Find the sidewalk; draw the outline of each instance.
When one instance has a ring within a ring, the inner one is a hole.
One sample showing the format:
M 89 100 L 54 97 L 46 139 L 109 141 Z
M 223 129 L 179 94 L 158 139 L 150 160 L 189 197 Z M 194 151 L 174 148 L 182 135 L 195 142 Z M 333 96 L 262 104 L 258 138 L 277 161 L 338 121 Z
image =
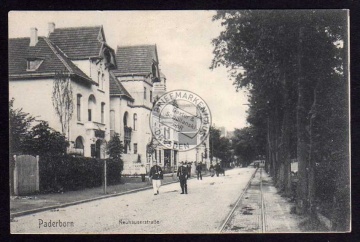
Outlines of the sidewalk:
M 11 217 L 20 216 L 37 212 L 59 208 L 100 199 L 115 196 L 117 196 L 141 190 L 151 189 L 153 187 L 146 177 L 146 182 L 141 182 L 141 177 L 122 177 L 123 184 L 112 185 L 107 187 L 107 194 L 104 194 L 103 187 L 90 188 L 82 190 L 73 191 L 69 191 L 61 193 L 40 194 L 28 196 L 10 196 L 10 213 Z M 178 182 L 176 175 L 170 174 L 165 174 L 162 185 Z M 192 174 L 191 179 L 196 178 L 196 174 Z

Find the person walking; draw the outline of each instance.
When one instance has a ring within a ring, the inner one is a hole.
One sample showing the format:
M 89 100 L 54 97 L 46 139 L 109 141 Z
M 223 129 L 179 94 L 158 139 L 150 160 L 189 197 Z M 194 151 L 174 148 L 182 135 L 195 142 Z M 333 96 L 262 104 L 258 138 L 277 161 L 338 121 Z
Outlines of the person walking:
M 154 191 L 154 195 L 158 195 L 159 193 L 159 189 L 161 185 L 161 181 L 163 178 L 163 172 L 161 168 L 157 163 L 156 160 L 152 168 L 150 169 L 149 178 L 150 179 L 152 180 L 153 190 Z
M 141 164 L 140 171 L 139 171 L 141 176 L 142 182 L 145 182 L 146 169 L 144 165 L 145 164 Z
M 219 177 L 220 169 L 220 164 L 218 163 L 216 163 L 215 168 L 216 176 Z
M 178 177 L 180 182 L 180 186 L 182 191 L 181 194 L 187 194 L 187 180 L 189 176 L 188 169 L 186 165 L 185 165 L 183 161 L 180 164 L 182 165 L 178 168 L 177 175 Z
M 212 178 L 214 175 L 215 175 L 213 163 L 212 165 L 212 162 L 209 168 L 209 170 Z
M 197 178 L 199 181 L 199 177 L 201 181 L 202 179 L 202 162 L 201 162 L 196 166 Z

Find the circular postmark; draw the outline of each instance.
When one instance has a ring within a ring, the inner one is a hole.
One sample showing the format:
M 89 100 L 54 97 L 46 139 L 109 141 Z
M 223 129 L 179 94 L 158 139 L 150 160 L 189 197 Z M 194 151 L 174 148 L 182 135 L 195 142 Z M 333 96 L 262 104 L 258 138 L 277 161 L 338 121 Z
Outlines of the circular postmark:
M 192 150 L 203 143 L 209 134 L 211 122 L 211 115 L 209 107 L 204 100 L 195 93 L 185 90 L 174 90 L 164 94 L 155 102 L 150 115 L 150 128 L 152 132 L 153 138 L 166 148 L 182 151 Z

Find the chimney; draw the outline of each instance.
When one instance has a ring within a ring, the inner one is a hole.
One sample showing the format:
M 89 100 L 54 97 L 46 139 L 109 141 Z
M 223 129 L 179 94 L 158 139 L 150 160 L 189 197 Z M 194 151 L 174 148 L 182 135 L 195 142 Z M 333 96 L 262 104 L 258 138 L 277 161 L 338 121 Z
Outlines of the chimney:
M 53 22 L 49 22 L 48 25 L 48 31 L 49 35 L 54 32 L 55 28 L 55 23 Z
M 37 28 L 31 28 L 30 41 L 30 46 L 34 46 L 36 45 L 38 41 Z

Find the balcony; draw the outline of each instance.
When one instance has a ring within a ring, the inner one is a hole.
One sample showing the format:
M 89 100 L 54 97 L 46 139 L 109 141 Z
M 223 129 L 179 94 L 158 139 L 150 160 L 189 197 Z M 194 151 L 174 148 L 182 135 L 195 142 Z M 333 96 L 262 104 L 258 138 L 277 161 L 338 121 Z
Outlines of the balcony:
M 67 150 L 67 154 L 72 155 L 84 156 L 84 149 L 68 147 Z
M 84 125 L 85 129 L 88 130 L 96 130 L 103 129 L 105 126 L 105 124 L 100 123 L 93 121 L 87 121 L 89 122 L 85 122 Z

